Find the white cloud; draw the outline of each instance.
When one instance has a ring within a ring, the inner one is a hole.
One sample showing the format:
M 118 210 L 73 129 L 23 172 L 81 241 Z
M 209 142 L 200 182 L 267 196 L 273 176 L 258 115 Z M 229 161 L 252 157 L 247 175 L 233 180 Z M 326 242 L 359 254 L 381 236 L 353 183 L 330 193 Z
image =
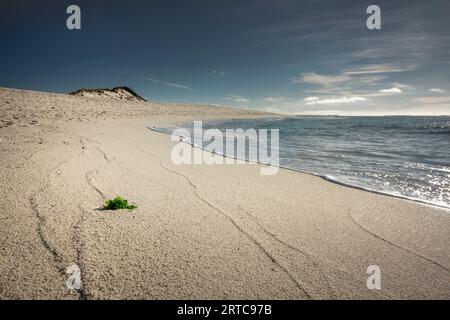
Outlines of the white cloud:
M 413 86 L 405 84 L 399 82 L 395 82 L 392 84 L 390 84 L 394 87 L 402 89 L 409 89 L 413 90 L 414 88 Z
M 384 89 L 378 91 L 381 93 L 400 93 L 404 92 L 399 88 L 395 87 L 393 87 L 389 89 Z
M 291 79 L 292 84 L 293 83 L 303 83 L 301 82 L 316 84 L 325 85 L 330 85 L 339 83 L 350 80 L 351 78 L 350 76 L 346 75 L 327 75 L 319 74 L 314 72 L 310 72 L 308 73 L 303 73 Z
M 346 75 L 364 75 L 369 74 L 390 73 L 403 72 L 407 71 L 411 71 L 415 69 L 415 66 L 411 65 L 412 66 L 404 66 L 404 67 L 392 65 L 374 64 L 376 65 L 370 65 L 357 69 L 348 71 L 343 74 Z
M 280 113 L 285 113 L 285 111 L 279 108 L 270 107 L 266 107 L 262 109 L 264 110 L 264 111 L 272 113 L 277 113 L 282 114 Z
M 332 98 L 321 99 L 318 97 L 308 97 L 304 98 L 306 105 L 327 104 L 334 104 L 351 103 L 356 102 L 367 101 L 368 99 L 364 97 L 354 96 L 350 97 L 348 97 Z
M 308 97 L 304 98 L 304 101 L 307 103 L 312 103 L 320 100 L 320 98 L 316 97 Z
M 168 86 L 191 91 L 195 91 L 195 89 L 191 88 L 191 87 L 175 83 L 168 82 L 152 78 L 145 78 L 145 79 L 154 83 L 161 84 Z
M 432 88 L 428 90 L 431 92 L 436 93 L 445 93 L 445 90 L 440 88 Z
M 413 69 L 413 67 L 402 67 L 391 65 L 376 64 L 378 65 L 368 65 L 352 70 L 347 70 L 335 75 L 321 74 L 314 72 L 302 73 L 291 79 L 291 83 L 307 83 L 319 86 L 319 89 L 315 88 L 307 91 L 313 94 L 323 94 L 345 96 L 353 96 L 352 92 L 359 91 L 359 92 L 371 90 L 373 87 L 386 82 L 389 78 L 388 74 L 390 73 L 407 71 Z M 403 89 L 413 89 L 411 86 L 399 83 L 393 83 L 391 88 L 389 89 L 380 90 L 378 93 L 386 94 L 401 93 Z M 358 96 L 362 96 L 362 94 L 357 94 Z
M 229 95 L 225 98 L 228 100 L 229 100 L 239 103 L 247 103 L 251 102 L 251 100 L 241 96 L 235 95 Z
M 265 97 L 263 100 L 266 102 L 273 102 L 271 103 L 279 102 L 284 100 L 284 97 L 278 97 L 268 96 L 270 97 Z

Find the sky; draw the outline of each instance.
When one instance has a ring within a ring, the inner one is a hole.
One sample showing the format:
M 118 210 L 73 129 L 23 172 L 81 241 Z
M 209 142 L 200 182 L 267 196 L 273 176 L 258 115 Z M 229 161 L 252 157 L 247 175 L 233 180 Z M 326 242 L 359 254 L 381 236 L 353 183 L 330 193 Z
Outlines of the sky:
M 147 99 L 168 102 L 224 105 L 290 114 L 383 115 L 401 114 L 434 115 L 450 114 L 450 0 L 391 0 L 387 1 L 373 0 L 196 0 L 100 1 L 96 0 L 14 1 L 2 0 L 0 4 L 0 86 L 54 92 L 70 92 L 82 88 L 129 86 Z M 69 30 L 66 26 L 67 6 L 77 4 L 81 10 L 81 30 Z M 381 8 L 381 30 L 369 30 L 366 25 L 368 6 L 374 4 Z

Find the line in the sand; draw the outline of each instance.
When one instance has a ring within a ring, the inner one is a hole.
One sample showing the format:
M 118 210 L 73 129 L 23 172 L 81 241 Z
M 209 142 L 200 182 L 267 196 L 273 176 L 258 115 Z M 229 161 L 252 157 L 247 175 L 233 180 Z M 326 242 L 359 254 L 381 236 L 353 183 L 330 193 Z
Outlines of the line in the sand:
M 266 250 L 252 235 L 247 232 L 240 226 L 236 222 L 236 221 L 223 211 L 212 204 L 198 194 L 198 188 L 190 179 L 187 175 L 171 169 L 164 165 L 161 159 L 155 155 L 145 150 L 143 151 L 149 154 L 153 157 L 159 161 L 160 166 L 166 170 L 184 178 L 185 178 L 194 190 L 196 197 L 213 209 L 218 212 L 227 219 L 243 234 L 249 239 L 276 265 L 294 282 L 296 286 L 308 299 L 312 299 L 312 297 L 285 267 L 281 265 L 279 261 Z

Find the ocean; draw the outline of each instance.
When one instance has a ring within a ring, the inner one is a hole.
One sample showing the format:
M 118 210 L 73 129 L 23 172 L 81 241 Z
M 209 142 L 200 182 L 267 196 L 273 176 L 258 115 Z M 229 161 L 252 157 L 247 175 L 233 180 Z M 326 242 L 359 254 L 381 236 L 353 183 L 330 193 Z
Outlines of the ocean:
M 203 129 L 216 128 L 223 132 L 227 129 L 279 129 L 279 150 L 280 166 L 316 175 L 337 183 L 450 208 L 450 117 L 389 116 L 383 117 L 302 116 L 248 120 L 232 120 L 203 122 Z M 181 126 L 192 131 L 192 123 Z M 159 128 L 163 131 L 168 132 L 168 128 Z M 211 141 L 204 141 L 206 145 Z

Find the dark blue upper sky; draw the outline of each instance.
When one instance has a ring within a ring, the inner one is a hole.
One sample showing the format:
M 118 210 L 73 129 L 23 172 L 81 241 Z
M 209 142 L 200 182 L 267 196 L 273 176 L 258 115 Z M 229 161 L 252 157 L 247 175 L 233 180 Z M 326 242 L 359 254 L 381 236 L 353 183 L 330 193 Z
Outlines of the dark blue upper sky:
M 231 105 L 290 113 L 349 114 L 450 114 L 450 0 L 417 1 L 283 0 L 216 0 L 106 1 L 84 0 L 27 1 L 15 0 L 0 2 L 0 35 L 1 39 L 0 86 L 48 91 L 67 92 L 84 87 L 107 87 L 128 85 L 147 98 L 156 100 Z M 382 14 L 382 30 L 368 30 L 366 26 L 366 9 L 371 3 L 380 6 Z M 66 29 L 66 9 L 71 3 L 81 7 L 81 30 L 73 31 Z

